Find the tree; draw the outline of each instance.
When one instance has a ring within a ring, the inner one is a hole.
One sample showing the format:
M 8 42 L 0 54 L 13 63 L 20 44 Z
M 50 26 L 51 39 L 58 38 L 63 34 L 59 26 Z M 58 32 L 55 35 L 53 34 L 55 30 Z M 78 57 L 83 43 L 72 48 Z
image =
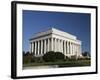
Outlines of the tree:
M 25 56 L 25 51 L 23 51 L 23 56 Z
M 89 52 L 84 52 L 82 55 L 85 57 L 89 57 L 90 56 Z
M 55 52 L 55 56 L 56 60 L 64 60 L 64 56 L 65 58 L 64 54 L 63 54 L 60 52 Z
M 43 60 L 47 62 L 52 61 L 56 60 L 55 59 L 54 55 L 54 51 L 49 51 L 51 52 L 47 52 L 47 53 L 43 55 Z
M 30 63 L 32 59 L 33 56 L 31 56 L 33 55 L 28 52 L 24 53 L 23 51 L 24 56 L 23 57 L 23 63 Z
M 26 52 L 25 54 L 26 56 L 30 55 L 30 52 Z
M 43 59 L 44 61 L 49 62 L 53 62 L 61 60 L 64 60 L 64 54 L 60 53 L 62 52 L 57 52 L 52 51 L 48 52 L 45 54 L 44 53 Z

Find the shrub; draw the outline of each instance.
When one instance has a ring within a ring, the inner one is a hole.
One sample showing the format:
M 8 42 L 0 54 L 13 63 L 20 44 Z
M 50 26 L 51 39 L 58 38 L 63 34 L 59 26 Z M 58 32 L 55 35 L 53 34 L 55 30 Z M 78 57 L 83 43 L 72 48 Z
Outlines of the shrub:
M 44 62 L 42 58 L 43 57 L 34 57 L 35 62 L 38 63 Z
M 23 63 L 30 63 L 31 62 L 31 58 L 33 58 L 29 55 L 25 56 L 23 56 Z
M 64 54 L 63 54 L 60 52 L 55 52 L 55 56 L 56 60 L 64 60 L 64 56 L 65 58 Z
M 28 52 L 24 53 L 26 52 L 23 52 L 23 63 L 28 63 L 33 62 L 32 58 L 34 56 Z
M 76 55 L 72 55 L 74 56 L 71 56 L 70 60 L 73 60 L 71 61 L 76 60 L 78 59 L 76 56 Z
M 67 56 L 63 56 L 65 57 L 64 60 L 65 61 L 69 61 L 71 59 Z
M 43 55 L 43 60 L 47 62 L 52 61 L 50 62 L 55 61 L 55 57 L 53 56 L 55 56 L 53 51 L 49 51 L 51 52 L 47 52 L 47 53 Z
M 44 61 L 49 62 L 53 62 L 61 60 L 64 60 L 64 54 L 60 53 L 62 52 L 57 52 L 52 51 L 48 52 L 45 54 L 44 53 L 43 59 Z
M 81 54 L 85 57 L 90 57 L 90 53 L 89 52 L 85 52 Z

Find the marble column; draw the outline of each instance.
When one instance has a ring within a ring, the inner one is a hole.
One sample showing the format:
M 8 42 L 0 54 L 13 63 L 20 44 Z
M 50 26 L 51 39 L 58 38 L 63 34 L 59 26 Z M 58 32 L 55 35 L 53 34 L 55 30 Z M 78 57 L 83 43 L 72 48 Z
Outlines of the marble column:
M 73 42 L 73 56 L 75 53 L 75 46 Z
M 59 38 L 59 52 L 61 52 L 61 40 Z
M 51 38 L 51 51 L 53 51 L 53 38 Z
M 67 53 L 67 40 L 66 42 L 66 55 Z
M 70 53 L 70 41 L 68 47 L 69 45 L 69 55 Z
M 32 53 L 32 43 L 30 41 L 30 53 Z
M 41 40 L 41 55 L 43 55 L 43 40 Z
M 60 40 L 60 38 L 58 42 L 59 42 L 59 52 L 61 52 Z
M 73 45 L 73 56 L 75 53 L 74 42 Z
M 55 49 L 54 47 L 55 50 L 54 51 L 56 52 L 56 37 L 55 40 Z
M 74 44 L 74 53 L 76 56 L 76 44 Z
M 71 43 L 71 47 L 72 49 L 71 50 L 73 55 L 73 43 Z
M 70 54 L 70 42 L 68 42 L 68 54 Z
M 81 46 L 79 44 L 78 47 L 79 55 L 81 55 Z
M 64 53 L 66 56 L 66 41 L 64 41 Z
M 76 43 L 76 53 L 77 51 L 76 56 L 78 54 L 78 50 L 77 45 Z
M 61 40 L 61 51 L 63 54 L 63 40 Z
M 72 50 L 71 41 L 70 44 L 70 54 L 72 54 Z
M 33 53 L 33 43 L 32 41 L 32 46 L 31 53 Z
M 78 54 L 78 44 L 77 46 L 77 56 Z
M 53 38 L 53 51 L 55 51 L 55 38 Z
M 56 39 L 56 52 L 58 52 L 58 39 Z
M 37 51 L 36 52 L 37 45 L 35 40 L 35 56 Z
M 48 37 L 48 42 L 47 51 L 49 51 L 49 48 L 50 42 Z
M 66 54 L 68 54 L 68 41 L 66 41 L 66 51 L 67 49 Z
M 58 38 L 57 40 L 56 47 L 57 47 L 57 51 L 58 53 L 59 47 Z
M 77 58 L 79 53 L 78 52 L 78 45 L 76 46 L 77 52 L 76 56 L 77 54 Z
M 82 49 L 80 44 L 80 56 L 82 53 Z
M 39 54 L 40 42 L 38 40 L 38 56 Z
M 46 38 L 44 41 L 44 55 L 46 52 Z
M 77 49 L 78 53 L 77 55 L 79 55 L 79 45 L 77 45 Z
M 34 41 L 33 44 L 33 49 L 32 53 L 34 53 Z
M 59 44 L 60 48 L 60 52 L 62 52 L 61 40 L 60 41 L 60 46 Z
M 62 43 L 63 49 L 63 55 L 64 53 L 64 39 L 63 41 L 63 45 Z

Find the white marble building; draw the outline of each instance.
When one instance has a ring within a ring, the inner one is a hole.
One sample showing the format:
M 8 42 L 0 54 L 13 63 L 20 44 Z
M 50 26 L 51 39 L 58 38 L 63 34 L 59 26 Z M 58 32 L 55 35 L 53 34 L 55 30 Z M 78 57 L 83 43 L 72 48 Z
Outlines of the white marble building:
M 40 32 L 36 34 L 35 35 L 35 36 L 30 39 L 30 52 L 34 54 L 34 56 L 39 57 L 39 56 L 43 56 L 46 52 L 51 51 L 58 52 L 62 52 L 64 55 L 69 57 L 75 55 L 78 57 L 79 57 L 83 56 L 80 54 L 82 54 L 81 49 L 81 41 L 77 39 L 77 37 L 66 32 L 64 32 L 54 28 L 50 28 L 52 29 L 48 29 L 47 31 Z

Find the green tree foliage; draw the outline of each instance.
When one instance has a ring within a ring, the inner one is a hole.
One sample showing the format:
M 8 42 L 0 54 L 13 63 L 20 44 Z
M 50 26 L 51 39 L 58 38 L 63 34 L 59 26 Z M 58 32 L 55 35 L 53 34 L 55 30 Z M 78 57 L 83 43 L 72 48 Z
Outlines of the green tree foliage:
M 25 56 L 25 51 L 23 51 L 23 56 Z
M 81 54 L 84 56 L 85 57 L 90 56 L 89 52 L 85 52 Z
M 44 53 L 43 59 L 44 61 L 49 62 L 53 62 L 61 60 L 65 59 L 64 58 L 64 54 L 60 53 L 62 52 L 57 52 L 51 51 L 49 53 L 48 51 L 45 55 Z
M 35 57 L 33 54 L 35 53 L 26 52 L 26 54 L 23 50 L 23 64 L 26 64 L 34 62 L 40 63 L 43 62 L 42 57 Z
M 64 54 L 63 54 L 60 52 L 55 52 L 55 56 L 56 60 L 64 60 L 64 56 L 65 58 Z
M 32 54 L 31 54 L 28 52 L 24 53 L 26 52 L 23 52 L 23 63 L 30 63 L 32 59 Z

